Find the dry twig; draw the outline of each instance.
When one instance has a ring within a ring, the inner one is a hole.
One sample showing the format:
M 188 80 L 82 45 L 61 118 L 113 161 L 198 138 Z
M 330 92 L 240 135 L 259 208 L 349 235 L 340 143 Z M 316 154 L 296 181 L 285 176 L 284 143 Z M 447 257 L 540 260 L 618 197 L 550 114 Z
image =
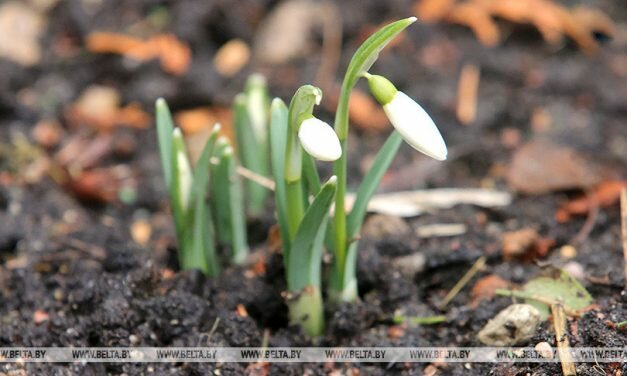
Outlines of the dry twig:
M 551 308 L 553 319 L 553 323 L 556 336 L 557 347 L 562 367 L 563 375 L 568 376 L 572 376 L 576 375 L 576 370 L 574 361 L 570 352 L 570 347 L 566 331 L 567 325 L 567 316 L 563 305 L 559 303 L 551 304 Z

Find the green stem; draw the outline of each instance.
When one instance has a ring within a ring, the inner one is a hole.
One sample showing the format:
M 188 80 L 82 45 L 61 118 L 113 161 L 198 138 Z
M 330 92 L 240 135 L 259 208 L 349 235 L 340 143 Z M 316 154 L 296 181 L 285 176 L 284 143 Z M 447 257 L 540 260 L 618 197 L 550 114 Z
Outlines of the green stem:
M 304 85 L 298 89 L 292 99 L 288 112 L 288 130 L 284 176 L 286 187 L 287 210 L 289 235 L 289 242 L 293 240 L 297 230 L 305 211 L 305 203 L 306 199 L 301 182 L 303 162 L 302 149 L 298 139 L 298 131 L 303 119 L 312 115 L 314 106 L 320 103 L 322 92 L 319 88 L 309 85 Z
M 288 218 L 289 242 L 293 240 L 299 225 L 304 213 L 303 194 L 302 185 L 299 179 L 296 181 L 286 181 L 287 214 Z
M 416 20 L 414 16 L 387 25 L 368 38 L 358 49 L 352 57 L 342 84 L 335 119 L 335 130 L 340 141 L 342 149 L 342 156 L 334 164 L 334 172 L 337 177 L 337 189 L 335 201 L 335 216 L 334 220 L 335 246 L 335 271 L 340 274 L 333 277 L 339 285 L 331 285 L 332 295 L 339 296 L 350 296 L 350 300 L 356 299 L 356 294 L 346 294 L 343 290 L 347 288 L 356 288 L 356 286 L 346 286 L 344 275 L 346 267 L 355 267 L 346 264 L 349 236 L 347 229 L 347 220 L 345 210 L 345 197 L 347 185 L 347 142 L 349 123 L 349 104 L 351 91 L 361 76 L 370 69 L 378 57 L 379 52 L 397 35 Z

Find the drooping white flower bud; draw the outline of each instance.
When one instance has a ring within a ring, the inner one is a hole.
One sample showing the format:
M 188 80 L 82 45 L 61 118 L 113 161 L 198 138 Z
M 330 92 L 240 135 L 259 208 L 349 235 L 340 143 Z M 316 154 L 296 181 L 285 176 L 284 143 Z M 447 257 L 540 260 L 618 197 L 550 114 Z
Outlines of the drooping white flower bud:
M 316 159 L 323 161 L 334 161 L 340 158 L 342 151 L 338 137 L 332 127 L 328 124 L 314 117 L 310 117 L 301 123 L 298 133 L 299 140 L 305 151 Z
M 437 127 L 431 118 L 427 113 L 418 103 L 402 92 L 397 90 L 390 81 L 381 76 L 366 74 L 364 75 L 368 80 L 371 91 L 379 103 L 382 105 L 387 116 L 394 127 L 404 139 L 407 143 L 417 150 L 437 160 L 445 160 L 447 157 L 447 147 Z

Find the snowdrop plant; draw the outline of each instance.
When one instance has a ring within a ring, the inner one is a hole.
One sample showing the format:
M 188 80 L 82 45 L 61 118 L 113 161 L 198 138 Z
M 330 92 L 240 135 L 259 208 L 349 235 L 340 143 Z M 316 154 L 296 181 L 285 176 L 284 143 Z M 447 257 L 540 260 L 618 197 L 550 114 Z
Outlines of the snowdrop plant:
M 162 166 L 171 204 L 179 250 L 179 262 L 181 269 L 198 269 L 210 276 L 218 275 L 220 264 L 216 255 L 216 251 L 214 222 L 218 225 L 221 244 L 231 249 L 231 261 L 236 262 L 243 262 L 247 252 L 246 232 L 240 185 L 235 175 L 233 149 L 227 140 L 222 138 L 218 139 L 219 124 L 214 127 L 194 167 L 190 163 L 183 136 L 179 128 L 175 128 L 166 102 L 162 99 L 157 99 L 156 106 L 157 134 Z M 207 201 L 208 193 L 212 199 Z
M 321 334 L 324 328 L 323 303 L 321 289 L 321 270 L 323 250 L 329 215 L 336 188 L 336 176 L 331 177 L 325 184 L 321 183 L 312 157 L 322 161 L 333 161 L 339 158 L 342 151 L 339 141 L 331 126 L 313 116 L 314 106 L 320 103 L 322 93 L 319 88 L 309 85 L 305 85 L 298 89 L 291 101 L 289 108 L 278 98 L 272 102 L 270 131 L 272 168 L 275 181 L 275 198 L 278 221 L 282 240 L 283 257 L 288 289 L 287 300 L 291 322 L 302 326 L 306 333 L 312 336 Z
M 335 119 L 335 129 L 313 116 L 313 107 L 321 102 L 322 90 L 310 85 L 301 86 L 292 98 L 289 108 L 279 99 L 272 101 L 270 133 L 272 171 L 275 182 L 275 202 L 282 243 L 288 290 L 288 303 L 291 321 L 301 325 L 309 335 L 321 334 L 324 324 L 320 278 L 323 248 L 328 248 L 333 256 L 328 285 L 330 298 L 336 301 L 353 301 L 358 297 L 356 274 L 357 241 L 366 212 L 367 204 L 392 161 L 404 139 L 414 148 L 438 160 L 446 160 L 447 148 L 435 124 L 421 106 L 399 90 L 386 78 L 368 72 L 387 43 L 413 22 L 416 18 L 408 18 L 386 26 L 367 39 L 352 58 L 344 78 Z M 357 192 L 351 212 L 345 212 L 347 161 L 348 110 L 351 91 L 360 78 L 365 78 L 374 97 L 381 105 L 395 129 L 376 156 L 372 167 L 366 175 Z M 313 159 L 334 163 L 334 175 L 322 186 Z M 335 206 L 333 219 L 329 213 L 334 200 Z
M 393 84 L 383 76 L 371 74 L 368 72 L 376 60 L 380 51 L 396 36 L 416 20 L 415 16 L 388 24 L 368 38 L 356 51 L 350 62 L 342 84 L 335 120 L 335 130 L 340 142 L 342 152 L 334 164 L 334 171 L 337 178 L 337 187 L 333 225 L 330 229 L 333 240 L 329 245 L 334 256 L 329 284 L 329 296 L 336 301 L 355 301 L 358 296 L 356 274 L 357 247 L 359 235 L 367 209 L 367 205 L 385 172 L 389 167 L 403 140 L 417 150 L 437 160 L 446 160 L 447 149 L 438 129 L 430 117 L 419 104 L 402 92 L 397 90 Z M 345 204 L 347 165 L 347 139 L 349 127 L 349 104 L 351 91 L 360 78 L 365 78 L 374 97 L 382 105 L 385 112 L 395 129 L 376 156 L 372 167 L 368 172 L 358 189 L 352 209 L 348 213 L 344 210 Z

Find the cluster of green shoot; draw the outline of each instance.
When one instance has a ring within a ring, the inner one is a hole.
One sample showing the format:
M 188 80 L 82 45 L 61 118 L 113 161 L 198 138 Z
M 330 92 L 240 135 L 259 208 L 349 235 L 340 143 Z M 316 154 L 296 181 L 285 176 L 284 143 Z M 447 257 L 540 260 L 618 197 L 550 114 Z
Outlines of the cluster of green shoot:
M 412 147 L 437 160 L 446 160 L 447 148 L 437 128 L 429 116 L 419 105 L 382 76 L 368 73 L 381 50 L 396 36 L 416 20 L 412 17 L 389 24 L 375 33 L 362 44 L 352 58 L 342 84 L 334 127 L 316 118 L 313 113 L 323 94 L 319 88 L 309 85 L 302 86 L 295 93 L 288 107 L 279 97 L 269 102 L 264 80 L 258 76 L 251 77 L 244 93 L 236 96 L 234 108 L 239 161 L 246 169 L 274 181 L 274 208 L 281 236 L 283 259 L 287 283 L 287 301 L 291 323 L 301 325 L 305 332 L 313 337 L 324 332 L 323 287 L 327 289 L 326 298 L 333 303 L 352 302 L 358 299 L 356 268 L 358 240 L 368 203 L 404 140 Z M 245 253 L 245 235 L 238 231 L 244 227 L 233 218 L 243 211 L 241 191 L 233 166 L 232 149 L 226 141 L 216 141 L 217 129 L 213 132 L 192 174 L 187 158 L 177 157 L 185 153 L 183 142 L 178 131 L 173 129 L 163 101 L 157 103 L 159 138 L 165 174 L 170 192 L 183 268 L 193 268 L 197 259 L 209 264 L 200 270 L 211 272 L 218 269 L 209 263 L 216 261 L 212 240 L 211 217 L 219 239 L 221 230 L 229 234 L 222 239 L 231 247 L 233 261 L 240 261 Z M 346 211 L 348 111 L 351 91 L 361 77 L 366 79 L 372 94 L 381 105 L 395 129 L 378 152 L 370 169 L 359 186 L 351 209 Z M 267 192 L 252 180 L 246 184 L 246 210 L 249 215 L 259 215 L 265 206 Z M 333 163 L 334 175 L 324 182 L 320 179 L 315 160 Z M 322 261 L 325 250 L 332 256 L 330 268 L 323 273 Z M 228 165 L 222 174 L 214 173 L 214 157 L 218 166 Z M 225 205 L 224 218 L 218 215 L 218 205 Z M 182 199 L 185 188 L 189 193 L 189 199 Z M 212 187 L 207 201 L 207 186 Z M 216 225 L 223 218 L 222 227 Z
M 217 253 L 218 245 L 227 252 L 232 263 L 240 264 L 246 261 L 248 252 L 247 235 L 241 181 L 236 173 L 236 162 L 233 148 L 227 138 L 219 136 L 220 125 L 215 125 L 193 169 L 191 165 L 184 140 L 180 128 L 174 128 L 171 114 L 164 100 L 158 99 L 156 105 L 157 131 L 160 155 L 174 220 L 179 252 L 179 264 L 182 269 L 197 269 L 210 276 L 215 276 L 219 274 L 221 264 L 218 260 Z

